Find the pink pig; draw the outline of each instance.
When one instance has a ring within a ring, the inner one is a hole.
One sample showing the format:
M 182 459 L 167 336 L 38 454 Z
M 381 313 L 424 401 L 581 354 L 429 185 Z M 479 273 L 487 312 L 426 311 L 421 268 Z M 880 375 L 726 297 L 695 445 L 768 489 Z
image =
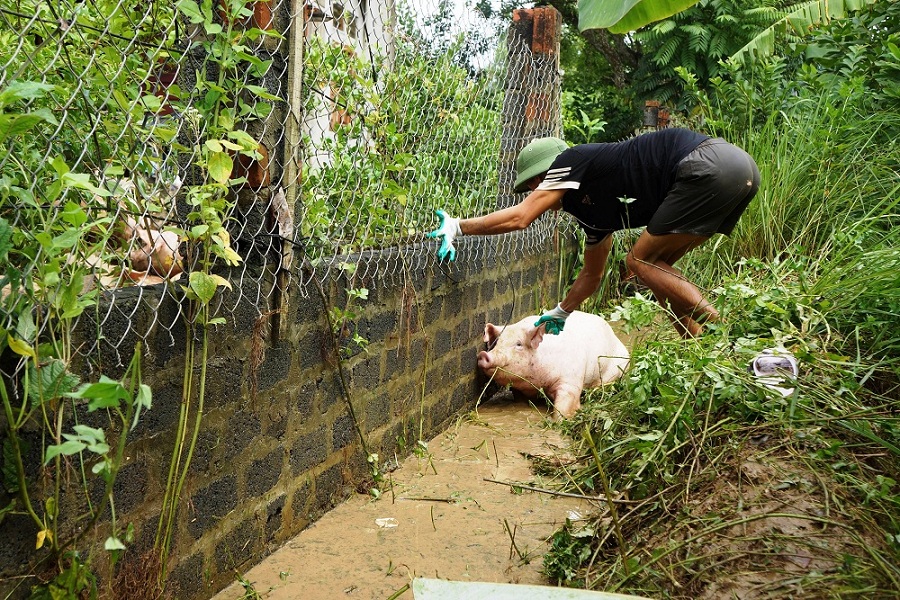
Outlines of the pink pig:
M 484 339 L 488 349 L 478 353 L 478 367 L 500 385 L 509 385 L 529 397 L 535 397 L 541 389 L 553 400 L 555 413 L 565 418 L 571 417 L 581 406 L 580 396 L 583 389 L 602 386 L 616 380 L 628 366 L 630 353 L 605 320 L 597 315 L 575 311 L 566 319 L 564 331 L 557 335 L 545 335 L 544 327 L 534 328 L 539 316 L 530 316 L 512 325 L 499 327 L 489 323 L 485 326 Z

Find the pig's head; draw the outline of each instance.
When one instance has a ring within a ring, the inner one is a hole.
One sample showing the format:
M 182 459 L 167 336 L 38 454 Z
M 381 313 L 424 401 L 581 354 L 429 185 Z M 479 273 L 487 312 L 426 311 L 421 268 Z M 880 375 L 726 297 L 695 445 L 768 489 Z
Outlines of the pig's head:
M 512 383 L 528 376 L 533 370 L 536 351 L 543 339 L 544 331 L 543 326 L 537 328 L 520 323 L 500 328 L 490 323 L 485 326 L 483 339 L 486 345 L 486 349 L 478 353 L 477 365 L 482 371 L 501 385 Z

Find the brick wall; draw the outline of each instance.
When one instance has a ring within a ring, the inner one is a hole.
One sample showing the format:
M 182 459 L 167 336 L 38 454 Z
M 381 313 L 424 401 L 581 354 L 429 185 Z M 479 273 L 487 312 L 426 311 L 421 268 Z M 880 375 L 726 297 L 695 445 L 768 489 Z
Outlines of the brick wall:
M 312 285 L 291 289 L 279 340 L 264 339 L 265 358 L 256 374 L 256 395 L 252 395 L 250 355 L 259 312 L 253 304 L 240 305 L 227 325 L 219 326 L 211 337 L 204 419 L 181 505 L 170 561 L 170 588 L 180 598 L 204 598 L 234 580 L 235 572 L 248 568 L 357 490 L 365 493 L 372 484 L 363 446 L 384 458 L 407 455 L 419 439 L 429 440 L 458 415 L 473 408 L 483 390 L 475 363 L 485 321 L 500 323 L 530 314 L 557 301 L 557 252 L 548 241 L 542 250 L 512 257 L 502 238 L 463 238 L 457 241 L 458 259 L 450 266 L 429 260 L 422 268 L 408 269 L 409 262 L 399 250 L 380 257 L 378 271 L 352 280 L 343 275 L 327 281 L 320 292 Z M 184 352 L 183 328 L 173 327 L 174 338 L 162 327 L 147 339 L 144 379 L 153 389 L 153 406 L 130 436 L 126 463 L 114 486 L 119 523 L 134 523 L 137 536 L 123 564 L 152 547 L 179 413 Z M 117 291 L 108 298 L 118 309 L 104 327 L 129 339 L 135 322 L 156 318 L 161 322 L 177 321 L 180 308 L 173 299 L 162 300 L 154 312 L 150 301 L 129 303 L 135 289 Z M 16 542 L 1 544 L 0 573 L 22 573 L 22 559 L 34 558 L 32 522 L 13 516 L 0 523 L 0 539 Z M 345 350 L 338 362 L 325 313 L 329 307 L 344 306 L 348 287 L 369 289 L 369 298 L 354 305 L 359 318 L 349 326 L 369 342 L 364 351 L 344 338 L 337 343 Z M 80 413 L 80 423 L 109 427 L 106 415 Z M 93 543 L 102 546 L 109 520 L 101 520 Z M 75 484 L 66 499 L 77 504 L 80 485 Z M 94 558 L 103 561 L 105 554 L 98 550 Z M 102 359 L 112 366 L 116 357 Z M 94 564 L 106 578 L 102 564 Z
M 178 558 L 170 580 L 185 597 L 202 597 L 234 580 L 234 572 L 249 567 L 356 490 L 365 492 L 372 483 L 357 425 L 369 452 L 377 452 L 383 460 L 396 454 L 404 458 L 419 440 L 434 437 L 452 418 L 473 407 L 483 389 L 474 364 L 485 321 L 504 322 L 512 314 L 518 319 L 556 301 L 557 262 L 554 253 L 532 254 L 510 264 L 505 256 L 497 256 L 489 240 L 462 240 L 456 264 L 449 268 L 432 263 L 417 272 L 406 272 L 400 264 L 385 265 L 394 275 L 364 277 L 357 281 L 333 280 L 323 287 L 328 305 L 342 305 L 347 287 L 369 289 L 369 299 L 357 305 L 358 320 L 350 326 L 369 342 L 365 352 L 344 340 L 345 354 L 352 354 L 338 363 L 324 313 L 326 307 L 318 293 L 292 297 L 284 340 L 267 349 L 255 399 L 249 398 L 247 352 L 249 321 L 222 336 L 216 354 L 215 390 L 188 494 L 191 506 L 184 506 L 174 552 Z M 136 469 L 134 484 L 145 487 L 149 476 Z M 153 518 L 153 500 L 134 511 Z M 148 449 L 146 462 L 161 467 Z M 348 390 L 342 388 L 339 365 Z

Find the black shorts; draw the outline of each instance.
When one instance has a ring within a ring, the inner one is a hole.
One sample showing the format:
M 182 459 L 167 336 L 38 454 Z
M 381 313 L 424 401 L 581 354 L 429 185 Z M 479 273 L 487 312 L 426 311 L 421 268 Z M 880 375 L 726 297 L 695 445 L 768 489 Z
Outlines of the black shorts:
M 757 192 L 760 181 L 759 171 L 753 159 L 741 149 L 719 138 L 706 140 L 678 163 L 675 182 L 663 202 L 654 214 L 647 226 L 647 232 L 656 235 L 675 233 L 684 233 L 710 237 L 715 233 L 730 234 L 741 215 Z

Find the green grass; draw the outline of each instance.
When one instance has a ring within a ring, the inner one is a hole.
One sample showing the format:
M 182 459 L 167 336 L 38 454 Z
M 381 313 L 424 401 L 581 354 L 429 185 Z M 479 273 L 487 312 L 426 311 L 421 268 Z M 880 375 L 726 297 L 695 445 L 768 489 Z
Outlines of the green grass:
M 606 294 L 615 304 L 606 311 L 628 328 L 637 328 L 630 371 L 612 387 L 591 392 L 575 419 L 563 424 L 582 460 L 556 474 L 568 488 L 611 497 L 587 525 L 569 524 L 554 535 L 544 565 L 549 578 L 566 585 L 664 598 L 723 597 L 896 597 L 900 592 L 900 393 L 900 233 L 897 228 L 900 171 L 899 118 L 893 113 L 866 114 L 864 94 L 845 89 L 841 95 L 791 98 L 750 127 L 718 122 L 718 133 L 747 149 L 756 159 L 762 173 L 762 188 L 731 238 L 718 237 L 689 255 L 680 265 L 718 307 L 723 319 L 698 340 L 678 340 L 655 302 L 610 287 Z M 786 398 L 758 383 L 746 368 L 760 350 L 782 346 L 800 359 L 800 374 L 793 394 Z

